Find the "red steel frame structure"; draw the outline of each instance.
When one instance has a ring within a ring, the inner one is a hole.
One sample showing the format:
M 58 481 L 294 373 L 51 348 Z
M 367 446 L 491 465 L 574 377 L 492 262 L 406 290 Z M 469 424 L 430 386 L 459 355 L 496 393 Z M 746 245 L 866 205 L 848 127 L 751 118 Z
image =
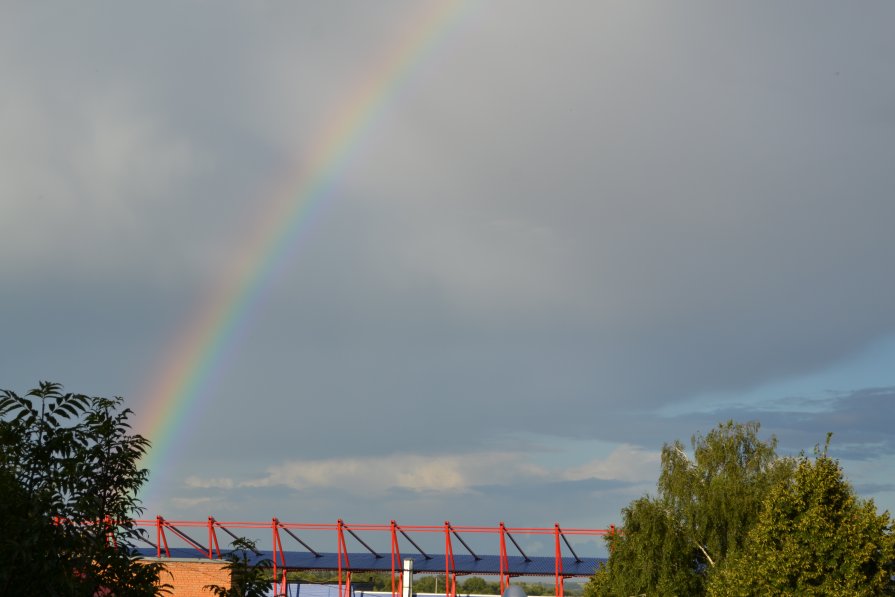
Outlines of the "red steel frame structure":
M 494 534 L 499 535 L 499 573 L 501 594 L 509 586 L 511 577 L 519 574 L 511 574 L 507 553 L 506 541 L 508 537 L 527 563 L 531 561 L 516 542 L 512 534 L 531 535 L 554 535 L 554 575 L 556 597 L 564 597 L 564 578 L 579 575 L 564 573 L 562 561 L 562 541 L 578 562 L 579 560 L 566 536 L 603 536 L 616 532 L 614 525 L 607 529 L 562 528 L 556 523 L 552 528 L 526 527 L 507 528 L 502 521 L 497 527 L 471 526 L 454 526 L 446 520 L 443 526 L 399 525 L 393 520 L 388 525 L 366 524 L 346 524 L 341 518 L 335 523 L 285 523 L 273 517 L 270 522 L 220 522 L 210 515 L 206 521 L 171 521 L 159 516 L 154 519 L 134 521 L 137 528 L 154 529 L 156 537 L 156 557 L 172 557 L 166 535 L 169 531 L 210 560 L 222 558 L 217 535 L 219 529 L 236 539 L 231 529 L 270 529 L 272 540 L 272 570 L 278 586 L 285 592 L 287 564 L 280 532 L 285 532 L 316 557 L 320 555 L 292 531 L 328 531 L 336 533 L 338 549 L 337 565 L 339 597 L 351 597 L 351 564 L 345 536 L 348 532 L 376 557 L 381 557 L 354 532 L 388 532 L 391 539 L 391 562 L 392 596 L 399 597 L 402 593 L 402 562 L 398 534 L 402 535 L 427 559 L 432 559 L 406 533 L 443 533 L 445 540 L 445 597 L 457 597 L 457 575 L 453 549 L 452 536 L 457 539 L 476 560 L 480 559 L 463 540 L 459 533 Z M 204 546 L 184 532 L 181 528 L 202 528 L 207 528 L 208 545 Z

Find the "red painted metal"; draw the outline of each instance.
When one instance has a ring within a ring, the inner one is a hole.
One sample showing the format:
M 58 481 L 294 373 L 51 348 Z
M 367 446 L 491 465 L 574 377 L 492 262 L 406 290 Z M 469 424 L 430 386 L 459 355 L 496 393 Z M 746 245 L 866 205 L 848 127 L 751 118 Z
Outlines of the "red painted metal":
M 457 580 L 456 567 L 452 545 L 451 534 L 457 532 L 457 528 L 453 527 L 449 521 L 445 521 L 444 526 L 445 539 L 446 543 L 445 560 L 445 597 L 457 597 Z
M 338 577 L 339 597 L 351 597 L 351 574 L 350 561 L 344 536 L 345 523 L 340 518 L 337 523 L 339 557 L 338 558 Z M 343 577 L 342 570 L 343 558 L 347 572 L 346 572 L 344 586 L 343 583 Z
M 390 523 L 391 531 L 391 589 L 393 597 L 399 597 L 403 592 L 403 561 L 400 553 L 400 549 L 397 537 L 397 523 L 392 519 Z M 400 572 L 400 579 L 396 584 L 396 563 L 400 565 L 399 574 Z
M 503 594 L 506 588 L 510 584 L 509 569 L 506 547 L 506 528 L 504 523 L 502 520 L 499 524 L 499 540 L 500 552 L 499 559 L 500 571 L 499 578 L 501 595 Z
M 286 594 L 287 578 L 287 573 L 285 556 L 285 552 L 279 532 L 280 524 L 277 518 L 273 517 L 271 522 L 272 538 L 273 543 L 272 554 L 272 575 L 275 581 L 281 583 L 281 593 Z M 282 572 L 282 577 L 280 581 L 277 581 L 278 573 L 278 557 Z
M 562 552 L 560 540 L 561 535 L 561 531 L 557 522 L 554 526 L 555 546 L 555 597 L 564 597 L 564 577 L 562 573 Z
M 210 516 L 204 521 L 170 521 L 158 515 L 154 520 L 134 520 L 136 527 L 155 528 L 156 541 L 155 552 L 157 557 L 171 557 L 166 531 L 170 531 L 204 557 L 213 559 L 222 557 L 217 535 L 218 527 L 232 536 L 231 529 L 271 529 L 273 575 L 282 592 L 286 590 L 286 551 L 280 532 L 281 528 L 294 537 L 290 530 L 323 531 L 336 531 L 338 546 L 338 575 L 339 597 L 351 597 L 351 564 L 344 531 L 373 532 L 389 532 L 391 541 L 391 581 L 392 597 L 400 597 L 403 591 L 403 563 L 397 533 L 441 533 L 445 536 L 445 597 L 457 597 L 457 576 L 451 534 L 462 533 L 497 534 L 499 538 L 500 587 L 501 593 L 510 585 L 511 577 L 506 544 L 507 534 L 545 535 L 552 534 L 554 539 L 554 576 L 556 597 L 564 597 L 564 578 L 575 575 L 563 572 L 562 543 L 569 536 L 602 536 L 621 532 L 613 525 L 606 529 L 561 528 L 557 523 L 552 528 L 530 527 L 507 528 L 504 522 L 500 522 L 497 528 L 476 526 L 453 526 L 448 520 L 441 526 L 417 525 L 399 526 L 393 519 L 388 525 L 370 524 L 353 524 L 349 527 L 341 518 L 335 523 L 284 523 L 273 517 L 270 522 L 220 522 Z M 209 541 L 206 549 L 179 529 L 206 526 Z
M 170 552 L 166 537 L 164 530 L 165 522 L 161 516 L 156 516 L 156 523 L 158 532 L 157 541 L 157 557 L 161 557 L 160 550 L 163 543 L 164 546 L 166 557 L 170 557 Z
M 210 515 L 207 522 L 208 534 L 208 558 L 213 560 L 214 554 L 214 550 L 217 545 L 216 531 L 214 527 L 214 518 Z
M 444 521 L 445 545 L 445 593 L 446 597 L 456 597 L 456 585 L 451 583 L 452 575 L 455 579 L 453 572 L 455 568 L 455 562 L 453 554 L 451 535 L 452 528 L 449 521 Z

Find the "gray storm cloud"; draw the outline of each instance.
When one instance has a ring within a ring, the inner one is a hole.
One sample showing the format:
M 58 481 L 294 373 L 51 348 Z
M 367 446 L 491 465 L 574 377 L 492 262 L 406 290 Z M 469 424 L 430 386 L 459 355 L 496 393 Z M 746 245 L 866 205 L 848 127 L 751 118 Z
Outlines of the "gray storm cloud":
M 536 433 L 650 444 L 674 438 L 650 412 L 712 392 L 734 392 L 827 367 L 895 332 L 893 257 L 895 126 L 891 4 L 866 4 L 862 10 L 831 4 L 579 3 L 562 6 L 499 2 L 476 5 L 392 95 L 295 249 L 293 259 L 259 304 L 192 437 L 191 456 L 212 469 L 225 460 L 218 439 L 238 434 L 253 438 L 239 466 L 262 471 L 287 437 L 305 459 L 383 457 L 406 449 L 412 456 L 501 449 L 508 434 Z M 315 149 L 308 145 L 409 20 L 410 5 L 339 2 L 308 6 L 170 4 L 136 7 L 81 5 L 56 12 L 37 6 L 6 7 L 0 23 L 0 64 L 6 83 L 0 106 L 0 273 L 4 277 L 0 319 L 6 343 L 0 361 L 5 386 L 19 388 L 59 375 L 71 389 L 135 396 L 137 411 L 148 400 L 139 393 L 205 294 L 243 256 L 245 236 L 278 187 Z

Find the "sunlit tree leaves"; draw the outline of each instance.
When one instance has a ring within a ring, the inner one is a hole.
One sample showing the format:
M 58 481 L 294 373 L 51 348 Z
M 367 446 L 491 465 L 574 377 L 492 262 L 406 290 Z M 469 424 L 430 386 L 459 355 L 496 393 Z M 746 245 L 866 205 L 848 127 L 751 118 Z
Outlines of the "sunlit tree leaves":
M 156 595 L 159 591 L 160 564 L 138 562 L 133 545 L 138 536 L 132 518 L 141 511 L 137 493 L 149 474 L 138 465 L 150 442 L 129 430 L 130 409 L 123 409 L 121 398 L 109 399 L 62 392 L 60 384 L 44 382 L 23 396 L 8 390 L 0 391 L 0 595 Z

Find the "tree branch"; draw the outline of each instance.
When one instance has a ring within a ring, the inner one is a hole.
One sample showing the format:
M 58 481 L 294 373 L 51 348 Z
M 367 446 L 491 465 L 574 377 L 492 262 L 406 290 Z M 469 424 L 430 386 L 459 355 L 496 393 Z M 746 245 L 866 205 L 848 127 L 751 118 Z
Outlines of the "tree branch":
M 697 542 L 694 542 L 695 544 L 700 550 L 706 558 L 711 566 L 714 567 L 715 563 L 709 555 L 702 545 Z

